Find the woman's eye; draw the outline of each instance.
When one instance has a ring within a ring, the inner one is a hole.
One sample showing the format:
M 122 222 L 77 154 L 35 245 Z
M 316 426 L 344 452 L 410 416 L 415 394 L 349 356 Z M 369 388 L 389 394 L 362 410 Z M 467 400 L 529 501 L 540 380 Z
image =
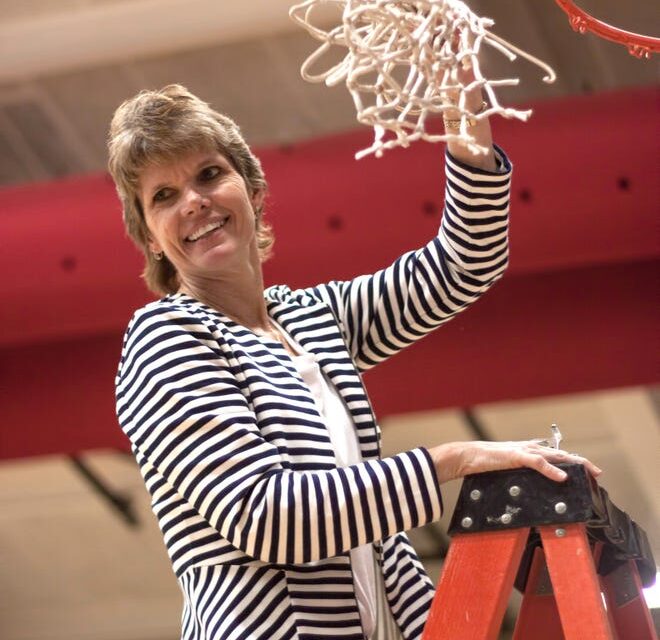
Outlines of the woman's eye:
M 164 188 L 165 189 L 161 189 L 155 193 L 152 199 L 154 203 L 162 202 L 166 200 L 171 196 L 173 190 Z
M 214 165 L 203 168 L 200 172 L 199 177 L 200 181 L 205 182 L 212 180 L 218 176 L 221 172 L 221 167 Z

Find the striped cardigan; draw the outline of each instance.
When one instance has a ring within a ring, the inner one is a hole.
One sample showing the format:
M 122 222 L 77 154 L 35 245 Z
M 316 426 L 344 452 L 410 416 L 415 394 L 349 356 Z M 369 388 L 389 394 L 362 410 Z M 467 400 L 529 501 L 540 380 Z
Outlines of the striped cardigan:
M 216 311 L 183 294 L 170 295 L 137 311 L 128 326 L 116 381 L 118 417 L 140 467 L 183 596 L 182 637 L 186 640 L 261 640 L 334 638 L 363 639 L 348 551 L 359 545 L 373 542 L 384 578 L 386 598 L 405 640 L 420 638 L 433 594 L 433 586 L 403 532 L 438 519 L 442 509 L 440 490 L 429 453 L 422 447 L 380 460 L 380 431 L 359 375 L 451 318 L 482 294 L 502 273 L 506 265 L 510 164 L 498 149 L 502 172 L 492 173 L 468 167 L 447 155 L 445 209 L 439 234 L 424 247 L 404 255 L 376 274 L 295 291 L 279 285 L 265 291 L 268 312 L 298 343 L 315 356 L 324 374 L 342 397 L 354 421 L 364 462 L 337 469 L 329 435 L 312 397 L 282 344 L 257 335 Z

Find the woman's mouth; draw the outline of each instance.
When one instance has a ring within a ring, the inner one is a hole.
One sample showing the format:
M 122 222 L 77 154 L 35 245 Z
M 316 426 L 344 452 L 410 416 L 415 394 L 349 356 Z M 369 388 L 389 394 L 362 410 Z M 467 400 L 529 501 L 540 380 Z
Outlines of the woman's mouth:
M 211 222 L 201 227 L 185 238 L 185 242 L 194 242 L 209 235 L 216 230 L 223 227 L 229 218 L 225 218 L 224 220 Z

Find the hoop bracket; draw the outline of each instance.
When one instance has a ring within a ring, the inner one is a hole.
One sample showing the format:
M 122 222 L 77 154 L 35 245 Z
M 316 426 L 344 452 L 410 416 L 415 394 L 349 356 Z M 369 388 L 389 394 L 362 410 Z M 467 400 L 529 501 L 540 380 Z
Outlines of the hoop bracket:
M 579 7 L 571 0 L 555 0 L 561 9 L 568 15 L 570 24 L 574 30 L 583 35 L 588 31 L 600 37 L 626 46 L 629 53 L 635 57 L 649 59 L 652 53 L 660 53 L 660 39 L 623 30 L 610 25 L 595 18 Z

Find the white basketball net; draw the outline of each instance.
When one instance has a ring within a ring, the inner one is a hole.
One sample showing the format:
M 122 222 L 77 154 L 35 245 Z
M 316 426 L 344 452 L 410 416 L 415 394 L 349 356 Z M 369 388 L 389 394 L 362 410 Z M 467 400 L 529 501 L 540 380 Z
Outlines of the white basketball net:
M 459 139 L 475 152 L 486 152 L 469 133 L 469 120 L 485 118 L 494 114 L 526 120 L 532 112 L 503 107 L 498 100 L 494 88 L 519 84 L 518 78 L 486 79 L 481 72 L 477 55 L 485 43 L 513 61 L 518 53 L 545 70 L 544 82 L 553 82 L 556 74 L 548 65 L 488 31 L 494 23 L 491 19 L 478 17 L 460 0 L 307 0 L 290 8 L 290 17 L 323 43 L 302 63 L 301 74 L 305 80 L 333 86 L 344 81 L 353 98 L 359 122 L 373 127 L 375 135 L 373 145 L 355 154 L 357 159 L 373 153 L 379 158 L 386 149 L 407 146 L 416 139 L 435 142 Z M 426 131 L 426 122 L 430 114 L 438 114 L 449 109 L 460 114 L 460 125 L 453 133 L 431 134 Z M 342 11 L 342 23 L 329 30 L 318 28 L 312 21 L 314 11 L 322 4 L 333 4 Z M 324 71 L 315 74 L 309 70 L 336 45 L 348 49 L 343 59 Z M 479 86 L 491 103 L 486 109 L 475 114 L 466 108 L 466 92 Z M 474 79 L 465 85 L 459 80 L 461 67 L 472 67 Z

